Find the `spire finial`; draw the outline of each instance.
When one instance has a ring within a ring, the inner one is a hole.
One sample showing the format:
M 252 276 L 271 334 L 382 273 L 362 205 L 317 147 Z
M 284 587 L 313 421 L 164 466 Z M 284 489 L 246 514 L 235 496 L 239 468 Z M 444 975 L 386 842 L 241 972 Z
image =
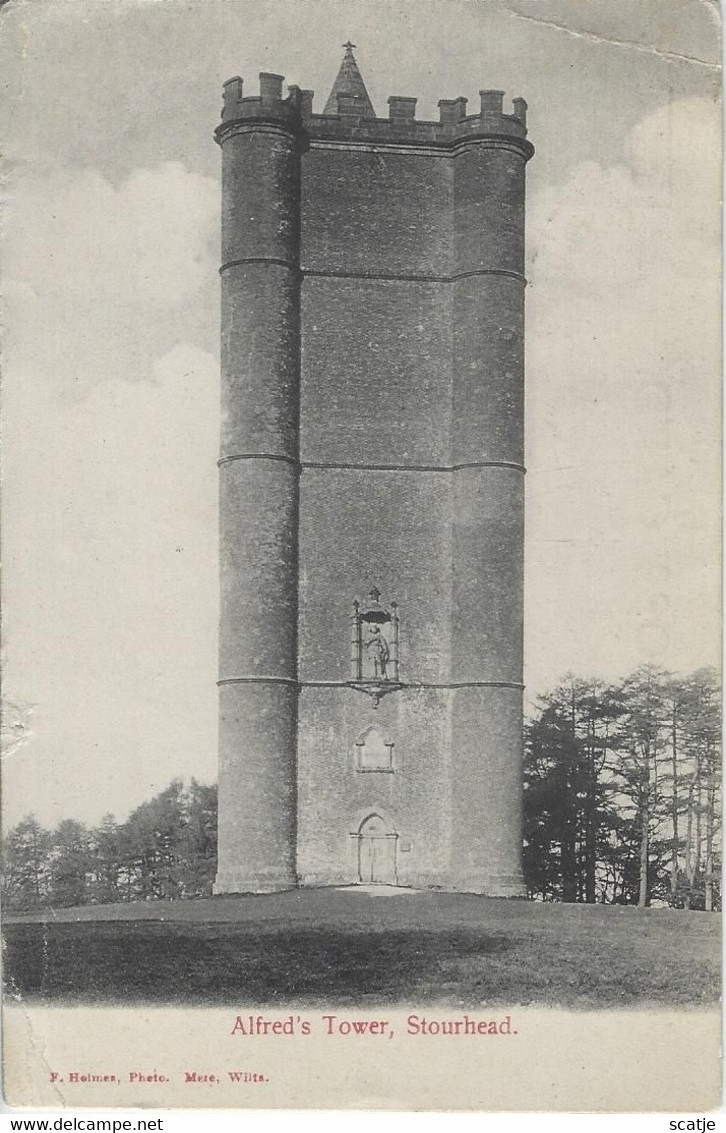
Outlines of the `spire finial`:
M 349 41 L 342 45 L 346 50 L 350 54 L 355 47 L 357 46 L 349 40 Z

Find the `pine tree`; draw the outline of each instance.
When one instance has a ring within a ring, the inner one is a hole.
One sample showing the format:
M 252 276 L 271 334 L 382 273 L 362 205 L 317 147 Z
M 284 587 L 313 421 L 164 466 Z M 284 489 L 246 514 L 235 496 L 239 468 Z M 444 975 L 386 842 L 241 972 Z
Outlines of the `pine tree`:
M 67 907 L 85 904 L 89 900 L 92 865 L 89 835 L 84 825 L 72 819 L 66 819 L 61 822 L 50 837 L 48 902 L 53 906 Z
M 650 902 L 651 892 L 656 876 L 652 869 L 658 826 L 664 815 L 663 796 L 660 788 L 659 775 L 667 755 L 666 742 L 668 719 L 667 696 L 669 675 L 652 666 L 642 666 L 623 683 L 622 692 L 626 714 L 622 724 L 620 745 L 615 764 L 619 790 L 624 800 L 623 809 L 637 825 L 639 843 L 638 852 L 639 874 L 638 905 L 645 908 Z
M 94 866 L 94 872 L 92 884 L 92 900 L 97 903 L 115 903 L 128 897 L 128 892 L 123 889 L 125 847 L 120 828 L 111 814 L 106 814 L 99 825 L 92 831 L 90 839 Z
M 529 723 L 526 734 L 524 787 L 525 843 L 524 858 L 525 874 L 531 894 L 555 900 L 596 902 L 598 895 L 598 864 L 612 824 L 612 809 L 608 762 L 622 709 L 617 691 L 598 681 L 587 681 L 568 675 L 548 696 L 541 698 L 538 716 Z
M 23 911 L 41 907 L 44 903 L 48 892 L 50 836 L 33 815 L 28 815 L 5 835 L 3 850 L 3 896 L 6 907 L 10 910 Z
M 185 794 L 185 822 L 179 844 L 183 896 L 187 897 L 206 896 L 211 894 L 217 866 L 217 787 L 201 785 L 194 778 Z
M 185 821 L 185 802 L 182 780 L 174 780 L 167 788 L 135 810 L 126 822 L 124 830 L 132 876 L 132 891 L 134 897 L 145 899 L 154 898 L 176 898 L 182 895 L 182 877 L 180 849 Z

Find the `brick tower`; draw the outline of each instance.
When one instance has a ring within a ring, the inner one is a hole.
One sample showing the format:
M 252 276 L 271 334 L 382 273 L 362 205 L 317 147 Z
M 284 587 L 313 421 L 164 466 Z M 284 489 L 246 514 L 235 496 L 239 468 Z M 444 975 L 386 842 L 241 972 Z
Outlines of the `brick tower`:
M 222 121 L 215 134 L 223 153 L 222 306 L 221 572 L 219 862 L 217 893 L 364 882 L 451 889 L 499 895 L 521 894 L 521 831 L 525 166 L 534 149 L 526 139 L 526 104 L 522 98 L 505 114 L 502 91 L 482 91 L 480 112 L 467 115 L 466 99 L 442 100 L 439 122 L 417 121 L 414 97 L 390 97 L 388 119 L 377 118 L 349 44 L 323 114 L 313 114 L 313 93 L 291 86 L 283 99 L 281 76 L 261 73 L 259 95 L 244 97 L 240 77 L 225 83 Z

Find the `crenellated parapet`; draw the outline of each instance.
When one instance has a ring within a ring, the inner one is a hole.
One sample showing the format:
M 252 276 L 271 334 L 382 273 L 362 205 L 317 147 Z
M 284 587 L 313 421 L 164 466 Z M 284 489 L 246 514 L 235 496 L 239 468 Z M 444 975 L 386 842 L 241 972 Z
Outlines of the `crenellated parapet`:
M 526 114 L 527 104 L 523 98 L 513 100 L 511 114 L 504 111 L 504 91 L 480 91 L 480 108 L 478 114 L 467 114 L 467 98 L 439 100 L 439 121 L 420 120 L 416 118 L 416 98 L 391 95 L 388 100 L 389 118 L 365 118 L 359 112 L 355 100 L 338 95 L 338 116 L 312 113 L 312 99 L 306 103 L 303 122 L 311 140 L 318 138 L 377 141 L 409 144 L 450 145 L 473 137 L 494 136 L 512 139 L 530 156 L 534 149 L 527 140 Z
M 243 79 L 237 75 L 223 83 L 222 121 L 215 131 L 215 138 L 220 143 L 237 128 L 247 126 L 260 126 L 266 123 L 281 126 L 296 135 L 301 132 L 304 106 L 308 104 L 305 95 L 309 95 L 312 102 L 312 92 L 303 92 L 296 86 L 288 86 L 288 95 L 284 99 L 282 92 L 284 77 L 276 74 L 261 72 L 259 76 L 259 96 L 245 96 L 243 92 Z
M 336 94 L 337 114 L 313 112 L 314 92 L 289 85 L 287 97 L 283 98 L 283 76 L 261 72 L 259 96 L 243 96 L 243 78 L 235 77 L 225 82 L 222 121 L 214 136 L 221 142 L 228 133 L 249 125 L 268 123 L 280 125 L 297 134 L 305 134 L 309 140 L 365 142 L 383 144 L 424 145 L 454 148 L 459 143 L 474 139 L 502 139 L 521 151 L 527 160 L 535 150 L 527 138 L 527 102 L 521 97 L 513 98 L 510 108 L 505 109 L 505 92 L 498 90 L 481 90 L 478 114 L 467 114 L 468 100 L 463 97 L 439 100 L 439 121 L 416 119 L 417 98 L 395 95 L 388 98 L 389 118 L 371 117 L 366 108 L 371 104 L 354 93 L 342 91 Z

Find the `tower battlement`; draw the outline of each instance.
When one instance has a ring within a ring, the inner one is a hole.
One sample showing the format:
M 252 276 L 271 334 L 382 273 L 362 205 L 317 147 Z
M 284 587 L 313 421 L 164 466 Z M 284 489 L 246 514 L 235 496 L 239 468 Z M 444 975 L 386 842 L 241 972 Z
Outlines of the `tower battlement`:
M 288 97 L 283 98 L 282 91 L 284 76 L 262 71 L 259 75 L 259 96 L 244 96 L 244 80 L 239 76 L 234 76 L 223 84 L 222 120 L 214 134 L 219 142 L 225 134 L 236 125 L 248 122 L 275 122 L 285 125 L 294 132 L 300 132 L 303 119 L 303 94 L 297 86 L 288 87 Z
M 423 144 L 449 146 L 476 137 L 499 137 L 513 141 L 528 159 L 535 150 L 527 140 L 527 101 L 519 96 L 512 100 L 510 113 L 504 110 L 505 91 L 484 89 L 479 92 L 480 104 L 478 114 L 467 114 L 468 101 L 464 96 L 439 100 L 439 121 L 416 119 L 416 97 L 393 95 L 388 98 L 389 116 L 385 118 L 376 117 L 369 99 L 353 91 L 333 91 L 322 113 L 313 112 L 314 92 L 290 85 L 287 97 L 283 98 L 284 76 L 264 72 L 259 75 L 260 95 L 243 96 L 243 78 L 236 76 L 224 83 L 222 121 L 216 132 L 218 141 L 238 124 L 275 121 L 298 133 L 305 132 L 310 140 L 364 141 L 418 145 Z

